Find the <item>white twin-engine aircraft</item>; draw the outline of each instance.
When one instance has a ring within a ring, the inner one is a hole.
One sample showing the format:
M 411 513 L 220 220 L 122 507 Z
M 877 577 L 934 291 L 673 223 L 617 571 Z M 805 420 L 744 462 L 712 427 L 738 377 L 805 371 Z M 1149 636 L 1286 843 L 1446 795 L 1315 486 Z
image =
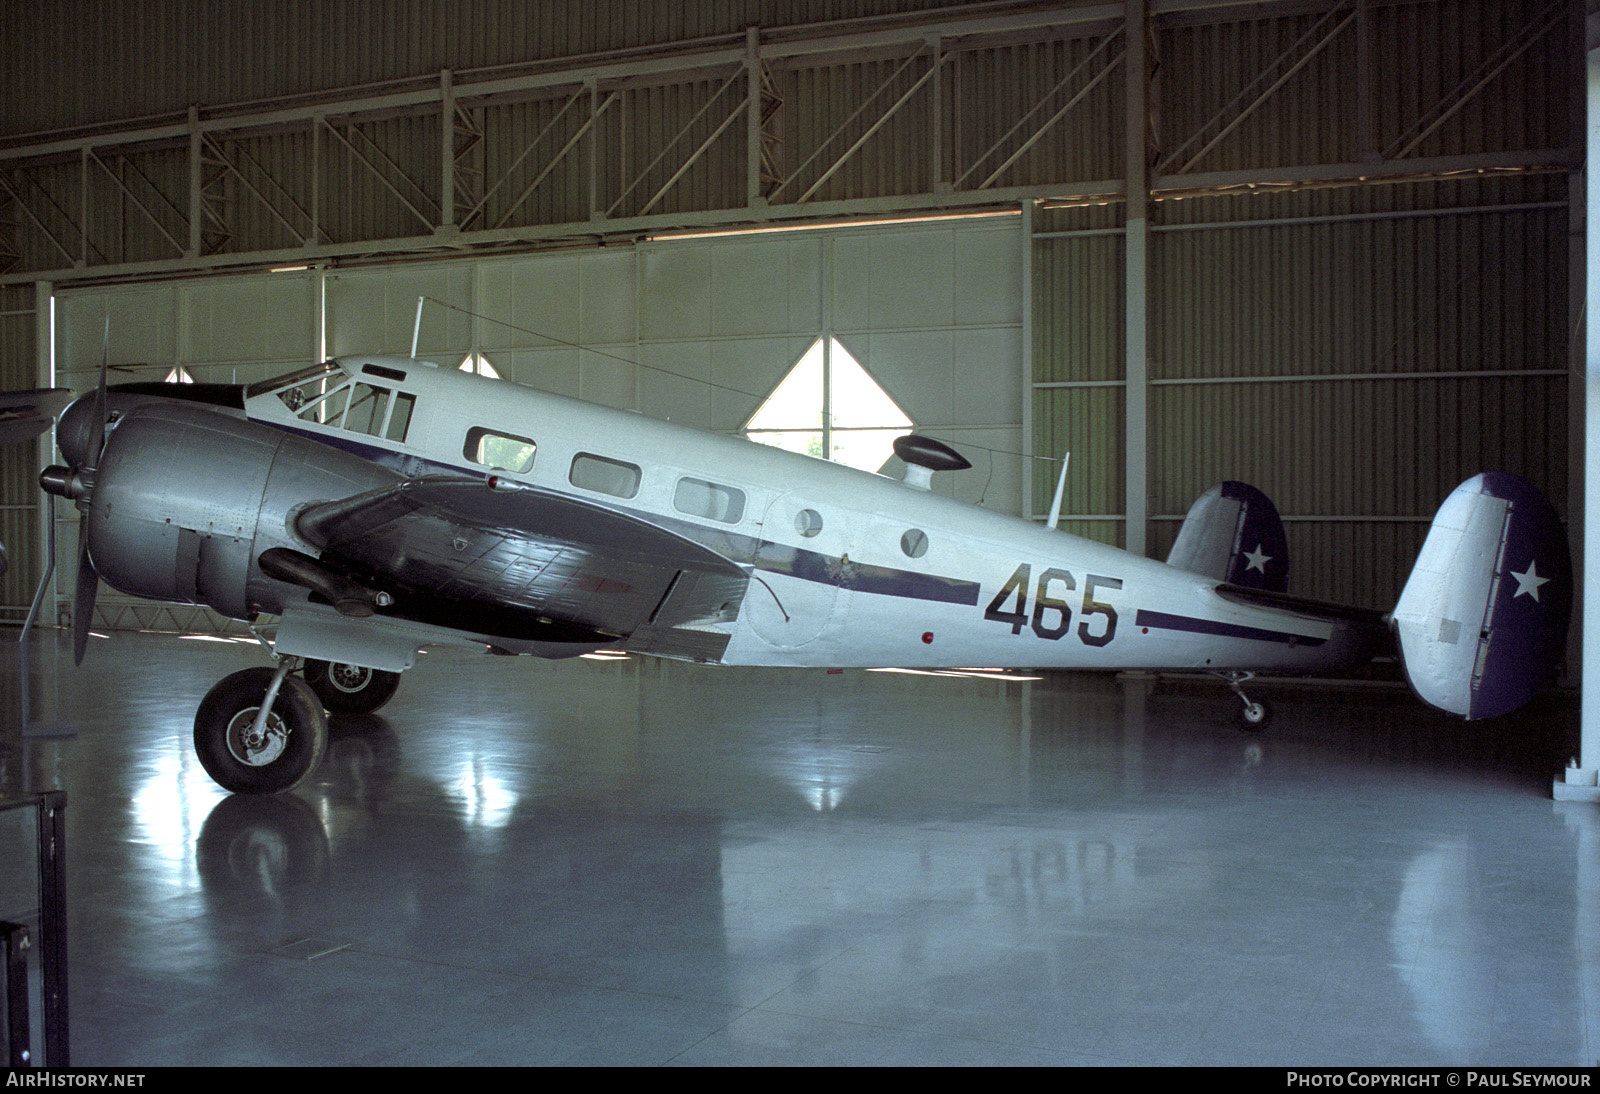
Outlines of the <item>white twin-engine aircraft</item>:
M 1547 501 L 1526 482 L 1504 473 L 1475 476 L 1445 501 L 1396 609 L 1390 614 L 1313 602 L 1287 594 L 1285 531 L 1270 500 L 1244 483 L 1220 483 L 1196 501 L 1165 564 L 930 492 L 932 473 L 967 468 L 967 461 L 941 442 L 909 434 L 895 444 L 908 469 L 902 481 L 402 357 L 346 357 L 252 386 L 131 383 L 81 396 L 60 416 L 58 442 L 67 465 L 45 469 L 40 483 L 83 511 L 74 640 L 81 661 L 99 576 L 129 595 L 208 606 L 235 620 L 278 615 L 272 667 L 229 675 L 202 700 L 194 740 L 204 768 L 228 791 L 267 793 L 293 788 L 317 766 L 327 741 L 326 712 L 373 711 L 389 698 L 421 647 L 439 643 L 554 658 L 608 648 L 727 665 L 1210 670 L 1231 682 L 1250 724 L 1267 716 L 1238 686 L 1254 672 L 1329 673 L 1398 651 L 1413 687 L 1426 702 L 1470 719 L 1514 710 L 1547 683 L 1563 649 L 1572 584 L 1564 530 Z M 59 406 L 38 391 L 0 401 L 12 438 L 42 432 Z

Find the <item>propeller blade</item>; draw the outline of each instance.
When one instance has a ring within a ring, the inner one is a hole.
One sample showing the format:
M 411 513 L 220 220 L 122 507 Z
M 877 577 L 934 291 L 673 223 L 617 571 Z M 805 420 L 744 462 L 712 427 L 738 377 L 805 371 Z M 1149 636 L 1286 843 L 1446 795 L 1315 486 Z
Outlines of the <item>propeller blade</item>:
M 98 584 L 98 575 L 90 558 L 88 513 L 79 522 L 79 556 L 73 607 L 73 639 L 75 664 L 81 664 L 85 654 L 92 621 Z
M 93 406 L 93 417 L 92 424 L 95 431 L 93 438 L 93 458 L 87 466 L 98 467 L 99 459 L 104 447 L 107 434 L 106 419 L 109 331 L 109 315 L 106 320 L 102 346 L 102 361 Z
M 46 431 L 74 397 L 68 389 L 38 389 L 0 394 L 0 444 L 9 444 L 28 440 Z
M 108 320 L 102 351 L 102 361 L 97 386 L 92 396 L 86 394 L 74 402 L 62 416 L 57 436 L 58 447 L 73 471 L 97 468 L 107 434 L 106 421 L 109 324 Z

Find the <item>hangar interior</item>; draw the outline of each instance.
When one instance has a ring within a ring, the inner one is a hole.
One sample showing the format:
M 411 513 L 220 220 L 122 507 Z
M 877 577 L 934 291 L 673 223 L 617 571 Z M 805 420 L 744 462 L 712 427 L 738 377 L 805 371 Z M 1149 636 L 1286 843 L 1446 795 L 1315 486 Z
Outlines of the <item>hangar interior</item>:
M 954 445 L 974 466 L 935 488 L 997 511 L 1043 519 L 1067 451 L 1063 529 L 1162 559 L 1194 497 L 1222 478 L 1255 483 L 1285 515 L 1297 594 L 1384 611 L 1393 605 L 1440 500 L 1480 469 L 1512 470 L 1545 491 L 1575 533 L 1584 522 L 1585 5 L 1577 0 L 1136 0 L 1112 3 L 716 0 L 702 4 L 169 3 L 114 9 L 66 0 L 7 13 L 0 120 L 0 389 L 93 386 L 103 353 L 116 379 L 249 383 L 342 353 L 408 353 L 643 414 L 739 435 L 816 346 L 824 356 L 809 415 L 829 406 L 831 378 L 858 367 L 918 431 Z M 1278 726 L 1262 741 L 1235 734 L 1225 687 L 1171 679 L 751 672 L 632 659 L 549 664 L 431 655 L 382 714 L 337 725 L 328 763 L 306 787 L 271 801 L 227 797 L 200 772 L 186 744 L 194 703 L 216 675 L 263 659 L 241 628 L 202 607 L 160 605 L 102 590 L 84 668 L 54 630 L 33 638 L 32 713 L 9 683 L 0 787 L 68 790 L 74 1063 L 527 1062 L 1591 1063 L 1600 1056 L 1600 903 L 1593 806 L 1548 803 L 1551 777 L 1579 750 L 1576 628 L 1563 693 L 1482 727 L 1432 719 L 1396 684 L 1283 689 Z M 51 510 L 36 485 L 49 440 L 0 453 L 0 622 L 22 623 L 49 557 Z M 46 623 L 71 617 L 78 514 L 60 505 Z M 834 439 L 900 423 L 829 407 L 782 426 Z

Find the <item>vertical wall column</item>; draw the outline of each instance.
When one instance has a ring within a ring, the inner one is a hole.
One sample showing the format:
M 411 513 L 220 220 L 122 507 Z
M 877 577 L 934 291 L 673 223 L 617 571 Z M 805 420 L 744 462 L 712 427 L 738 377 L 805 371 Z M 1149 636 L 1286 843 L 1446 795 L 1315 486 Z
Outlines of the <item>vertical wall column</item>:
M 47 388 L 56 386 L 54 351 L 55 340 L 54 331 L 53 283 L 45 281 L 35 282 L 35 387 Z M 41 490 L 35 490 L 38 515 L 36 537 L 36 556 L 39 570 L 32 578 L 35 582 L 50 564 L 51 524 L 55 512 L 52 499 Z M 51 429 L 42 434 L 37 441 L 35 468 L 41 468 L 56 463 L 54 448 L 55 430 Z M 59 601 L 57 581 L 50 584 L 47 623 L 59 620 Z
M 203 144 L 199 126 L 198 107 L 191 105 L 188 112 L 189 145 L 188 166 L 189 177 L 188 184 L 189 236 L 186 258 L 191 259 L 197 258 L 201 253 L 203 242 L 203 216 L 202 212 L 203 196 Z
M 447 232 L 456 228 L 455 198 L 456 194 L 455 130 L 456 106 L 452 69 L 446 68 L 441 71 L 441 115 L 440 134 L 441 176 L 440 216 L 437 231 Z
M 747 87 L 746 116 L 746 206 L 754 208 L 765 204 L 761 189 L 761 66 L 759 50 L 759 27 L 751 24 L 746 33 L 746 69 Z
M 1022 266 L 1021 277 L 1021 406 L 1022 410 L 1021 439 L 1022 462 L 1020 476 L 1020 495 L 1018 513 L 1031 520 L 1034 510 L 1034 456 L 1035 400 L 1037 395 L 1034 350 L 1034 244 L 1036 202 L 1025 200 L 1022 204 L 1020 253 Z
M 1145 554 L 1148 517 L 1148 380 L 1147 357 L 1148 289 L 1147 267 L 1149 242 L 1148 203 L 1148 161 L 1146 147 L 1146 0 L 1125 0 L 1125 168 L 1126 190 L 1125 217 L 1125 548 L 1138 555 Z
M 1596 770 L 1600 765 L 1600 566 L 1597 562 L 1595 546 L 1600 543 L 1600 323 L 1593 320 L 1600 306 L 1600 176 L 1593 168 L 1600 163 L 1600 49 L 1588 50 L 1585 79 L 1587 108 L 1586 131 L 1587 160 L 1585 293 L 1587 321 L 1585 325 L 1585 388 L 1584 529 L 1581 565 L 1582 581 L 1582 672 L 1579 780 L 1590 785 L 1577 788 L 1563 786 L 1563 776 L 1557 776 L 1556 797 L 1567 797 L 1575 788 L 1595 793 Z

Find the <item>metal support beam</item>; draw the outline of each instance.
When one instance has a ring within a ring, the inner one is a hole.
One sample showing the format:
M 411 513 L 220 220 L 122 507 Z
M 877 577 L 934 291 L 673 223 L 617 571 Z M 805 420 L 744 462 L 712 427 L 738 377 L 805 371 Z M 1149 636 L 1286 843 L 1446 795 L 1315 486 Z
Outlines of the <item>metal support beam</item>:
M 0 190 L 11 198 L 15 209 L 41 233 L 70 266 L 76 268 L 76 259 L 64 241 L 57 236 L 29 206 L 20 193 L 9 180 L 0 177 Z M 54 206 L 46 192 L 45 200 Z M 27 178 L 26 174 L 19 171 L 18 175 L 23 178 Z M 57 206 L 56 212 L 62 212 Z
M 1414 152 L 1421 143 L 1468 103 L 1540 38 L 1551 31 L 1566 26 L 1568 0 L 1550 0 L 1549 4 L 1452 90 L 1385 149 L 1384 159 L 1402 159 Z
M 776 198 L 779 193 L 797 180 L 805 169 L 813 162 L 861 116 L 877 97 L 885 92 L 901 74 L 907 70 L 924 51 L 920 49 L 908 57 L 858 105 L 856 109 L 824 139 L 818 143 L 813 152 L 769 193 L 769 200 Z M 837 170 L 862 142 L 858 140 L 854 146 L 840 157 L 822 175 L 820 179 L 797 200 L 795 204 L 803 204 L 823 181 Z M 899 104 L 889 108 L 868 132 L 867 137 L 892 114 Z
M 157 230 L 173 247 L 180 256 L 184 251 L 184 246 L 167 229 L 151 208 L 147 206 L 116 172 L 91 150 L 85 151 L 92 162 L 99 166 L 123 195 L 139 209 Z M 122 157 L 121 161 L 125 169 L 131 169 L 165 201 L 165 197 L 143 173 L 132 167 L 126 157 Z M 175 212 L 179 212 L 167 201 L 168 208 Z
M 1126 192 L 1125 231 L 1125 548 L 1138 555 L 1145 554 L 1148 516 L 1148 281 L 1147 270 L 1150 234 L 1148 216 L 1147 86 L 1146 53 L 1147 0 L 1125 0 L 1125 101 L 1124 124 Z
M 1022 453 L 1020 515 L 1029 518 L 1034 511 L 1033 472 L 1035 405 L 1037 394 L 1034 354 L 1034 263 L 1036 202 L 1022 202 L 1021 235 L 1021 359 L 1022 409 L 1021 448 Z
M 753 25 L 747 28 L 745 70 L 746 90 L 746 202 L 753 208 L 763 203 L 765 199 L 761 189 L 762 119 L 761 106 L 762 74 L 759 27 Z
M 203 134 L 200 127 L 198 106 L 191 105 L 188 114 L 188 142 L 189 192 L 188 196 L 189 224 L 189 237 L 186 258 L 195 259 L 202 255 L 203 189 Z
M 1342 30 L 1356 20 L 1357 11 L 1345 12 L 1343 18 L 1328 28 L 1339 10 L 1335 8 L 1329 10 L 1303 35 L 1260 73 L 1226 105 L 1162 160 L 1156 170 L 1161 173 L 1184 173 L 1190 170 L 1225 138 L 1242 124 L 1280 88 L 1338 37 Z M 1187 149 L 1214 127 L 1218 127 L 1215 135 L 1179 166 L 1172 166 Z M 1271 74 L 1281 68 L 1281 72 L 1269 85 L 1246 104 L 1245 99 Z
M 1600 768 L 1600 322 L 1587 321 L 1584 334 L 1585 430 L 1583 550 L 1580 565 L 1581 578 L 1582 674 L 1580 749 L 1575 768 L 1558 776 L 1554 788 L 1555 797 L 1600 801 L 1600 786 L 1595 786 Z M 1600 172 L 1588 171 L 1586 183 L 1586 315 L 1600 314 Z M 1585 83 L 1587 107 L 1586 138 L 1590 163 L 1600 163 L 1600 47 L 1588 51 Z
M 738 85 L 737 75 L 730 73 L 721 86 L 699 110 L 694 113 L 646 166 L 642 168 L 605 212 L 607 217 L 613 216 L 626 198 L 647 176 L 711 109 L 727 91 Z M 638 211 L 638 215 L 645 215 L 665 193 L 738 117 L 748 104 L 747 100 L 734 107 L 732 112 L 694 152 L 689 155 L 668 180 Z
M 431 208 L 424 211 L 394 184 L 383 170 L 358 148 L 353 140 L 325 121 L 324 126 L 349 152 L 425 226 L 431 230 L 436 226 L 434 218 L 438 215 L 438 204 L 388 156 L 371 136 L 365 133 L 353 122 L 347 126 L 351 134 L 362 138 L 372 152 L 415 191 L 415 196 Z
M 825 170 L 797 200 L 797 204 L 804 204 L 861 148 L 926 84 L 937 76 L 948 55 L 935 53 L 928 71 L 915 81 L 830 167 Z M 882 87 L 887 88 L 892 81 L 892 77 Z
M 1018 121 L 967 167 L 954 182 L 958 187 L 990 156 L 994 154 L 1017 134 L 1020 129 L 1060 91 L 1066 87 L 1102 53 L 1119 34 L 1121 27 L 1102 38 L 1099 44 L 1030 108 Z M 1124 53 L 1118 53 L 1110 58 L 1104 66 L 1060 108 L 1045 121 L 978 185 L 977 189 L 985 189 L 993 185 L 1001 174 L 1025 153 L 1111 73 L 1123 59 Z
M 456 169 L 456 103 L 451 70 L 447 68 L 441 71 L 440 149 L 441 171 L 440 191 L 441 201 L 438 230 L 455 229 Z

